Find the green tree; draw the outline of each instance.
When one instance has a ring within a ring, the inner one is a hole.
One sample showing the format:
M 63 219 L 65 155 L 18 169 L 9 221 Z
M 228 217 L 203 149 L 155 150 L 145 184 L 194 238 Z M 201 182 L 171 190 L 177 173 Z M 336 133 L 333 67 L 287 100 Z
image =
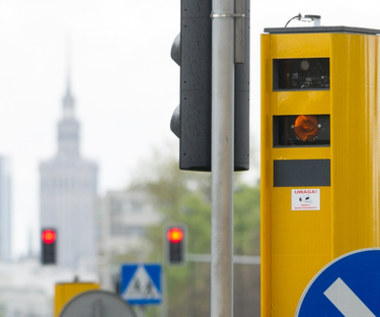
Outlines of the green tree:
M 132 186 L 146 191 L 149 195 L 152 204 L 157 207 L 163 218 L 162 227 L 152 228 L 148 233 L 154 247 L 150 257 L 151 261 L 164 263 L 164 270 L 167 282 L 168 310 L 168 317 L 183 316 L 210 316 L 210 264 L 189 262 L 182 266 L 166 266 L 163 247 L 163 236 L 165 227 L 172 223 L 184 223 L 187 227 L 187 252 L 193 254 L 210 254 L 211 240 L 211 216 L 210 191 L 211 177 L 210 173 L 185 172 L 178 170 L 178 163 L 173 159 L 160 159 L 159 155 L 155 152 L 154 159 L 155 164 L 144 164 L 144 166 L 161 166 L 152 170 L 144 170 L 145 175 L 138 177 Z M 237 181 L 234 200 L 234 244 L 235 254 L 242 255 L 259 255 L 259 228 L 260 224 L 259 211 L 260 195 L 258 186 L 251 186 Z M 258 307 L 259 289 L 259 268 L 248 265 L 237 264 L 234 269 L 235 273 L 234 281 L 235 285 L 234 292 L 235 310 L 236 316 L 256 316 L 253 312 L 252 302 Z M 148 310 L 149 316 L 156 316 L 158 310 L 153 308 Z
M 244 184 L 240 184 L 235 188 L 234 203 L 234 244 L 235 254 L 240 255 L 260 255 L 260 191 L 259 186 L 251 186 Z M 234 269 L 234 316 L 260 316 L 260 268 L 258 265 L 244 264 L 235 264 Z

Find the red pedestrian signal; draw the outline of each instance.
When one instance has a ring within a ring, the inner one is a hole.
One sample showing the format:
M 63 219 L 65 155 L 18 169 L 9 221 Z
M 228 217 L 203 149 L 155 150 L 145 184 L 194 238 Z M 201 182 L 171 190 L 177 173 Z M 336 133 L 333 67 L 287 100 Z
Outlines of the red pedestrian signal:
M 44 264 L 55 264 L 56 262 L 56 247 L 57 233 L 55 229 L 49 228 L 45 228 L 41 230 L 41 263 Z
M 166 242 L 167 258 L 168 264 L 184 264 L 185 248 L 185 225 L 180 225 L 178 226 L 171 226 L 167 228 L 166 233 Z

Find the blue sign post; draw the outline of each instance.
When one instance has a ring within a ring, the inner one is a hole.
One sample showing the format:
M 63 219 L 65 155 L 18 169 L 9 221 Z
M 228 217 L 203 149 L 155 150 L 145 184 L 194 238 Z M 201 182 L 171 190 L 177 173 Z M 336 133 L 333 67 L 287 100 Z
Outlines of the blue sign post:
M 342 256 L 334 260 L 325 267 L 314 277 L 305 290 L 299 302 L 295 317 L 319 317 L 323 316 L 334 317 L 373 317 L 380 316 L 380 248 L 374 248 L 372 249 L 364 249 L 355 251 Z
M 160 304 L 162 301 L 162 285 L 161 280 L 162 270 L 162 266 L 158 264 L 124 264 L 121 268 L 121 285 L 120 292 L 122 298 L 132 305 L 139 305 Z

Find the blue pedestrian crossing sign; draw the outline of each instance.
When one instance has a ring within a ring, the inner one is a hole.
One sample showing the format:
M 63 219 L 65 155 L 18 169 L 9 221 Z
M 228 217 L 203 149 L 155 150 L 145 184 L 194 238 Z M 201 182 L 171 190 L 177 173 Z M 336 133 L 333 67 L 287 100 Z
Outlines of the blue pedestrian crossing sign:
M 380 248 L 373 248 L 359 250 L 346 254 L 334 260 L 325 267 L 314 277 L 305 290 L 299 302 L 295 316 L 298 317 L 319 317 L 323 316 L 334 317 L 380 317 Z
M 162 266 L 159 264 L 124 264 L 121 268 L 121 283 L 120 292 L 122 298 L 132 305 L 141 305 L 160 304 L 162 300 L 162 282 L 161 284 Z

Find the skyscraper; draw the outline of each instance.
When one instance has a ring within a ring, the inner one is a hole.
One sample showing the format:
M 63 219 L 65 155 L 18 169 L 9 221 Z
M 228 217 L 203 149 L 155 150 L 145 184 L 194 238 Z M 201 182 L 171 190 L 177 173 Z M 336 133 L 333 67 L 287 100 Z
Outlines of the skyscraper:
M 10 164 L 9 159 L 4 157 L 0 157 L 0 260 L 10 260 L 11 256 L 11 185 L 10 168 Z
M 75 116 L 75 101 L 71 92 L 70 81 L 68 76 L 66 92 L 63 98 L 63 113 L 58 125 L 58 151 L 53 158 L 40 164 L 40 196 L 41 228 L 53 228 L 57 230 L 57 265 L 72 268 L 84 267 L 91 272 L 95 269 L 96 250 L 95 239 L 94 218 L 97 189 L 97 165 L 82 158 L 80 152 L 80 125 Z

